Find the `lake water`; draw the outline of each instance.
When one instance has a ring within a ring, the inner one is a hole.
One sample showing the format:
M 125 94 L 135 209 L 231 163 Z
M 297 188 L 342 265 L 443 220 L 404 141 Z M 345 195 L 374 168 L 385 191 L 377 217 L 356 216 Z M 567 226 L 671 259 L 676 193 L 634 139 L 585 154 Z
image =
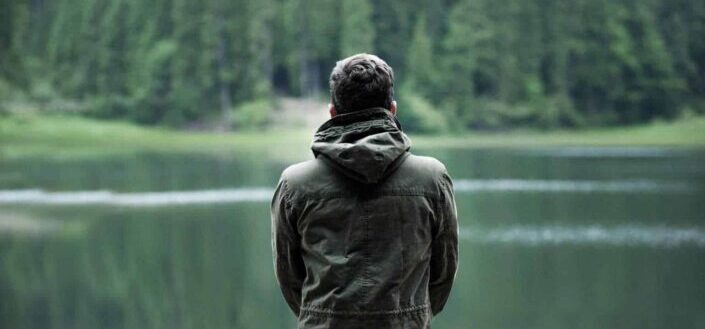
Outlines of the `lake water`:
M 270 241 L 269 200 L 281 170 L 290 162 L 266 152 L 255 154 L 224 152 L 220 154 L 144 154 L 107 156 L 0 158 L 0 328 L 295 328 L 295 321 L 281 297 L 273 275 Z M 537 328 L 705 328 L 705 152 L 654 148 L 534 148 L 530 149 L 414 150 L 418 154 L 432 155 L 444 161 L 454 179 L 460 220 L 460 266 L 453 292 L 444 312 L 433 321 L 433 329 Z

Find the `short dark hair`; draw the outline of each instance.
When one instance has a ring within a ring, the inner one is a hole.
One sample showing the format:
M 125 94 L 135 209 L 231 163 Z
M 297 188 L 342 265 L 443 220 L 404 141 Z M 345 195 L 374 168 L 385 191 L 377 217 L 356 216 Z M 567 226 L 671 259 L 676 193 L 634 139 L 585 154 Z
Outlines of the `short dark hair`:
M 390 110 L 394 94 L 393 88 L 394 80 L 393 70 L 385 61 L 374 55 L 362 53 L 344 59 L 337 62 L 331 73 L 329 82 L 330 86 L 331 100 L 338 113 L 347 113 L 373 107 L 382 107 Z

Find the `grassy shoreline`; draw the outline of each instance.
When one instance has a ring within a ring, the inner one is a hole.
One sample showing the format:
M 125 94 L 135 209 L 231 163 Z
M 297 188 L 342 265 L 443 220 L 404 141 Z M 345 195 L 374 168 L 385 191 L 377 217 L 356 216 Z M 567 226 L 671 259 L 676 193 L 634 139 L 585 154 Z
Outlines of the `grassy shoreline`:
M 74 116 L 50 115 L 30 115 L 22 116 L 13 115 L 0 118 L 0 156 L 17 156 L 89 153 L 115 153 L 149 151 L 197 151 L 216 152 L 226 150 L 236 150 L 245 151 L 265 148 L 273 152 L 295 153 L 307 150 L 313 130 L 301 128 L 271 128 L 264 131 L 236 132 L 199 132 L 175 130 L 159 127 L 144 127 L 126 122 L 104 121 Z M 705 117 L 694 117 L 673 122 L 659 122 L 637 126 L 606 128 L 596 128 L 573 131 L 560 130 L 552 131 L 471 132 L 455 135 L 425 136 L 411 135 L 415 147 L 426 148 L 536 147 L 553 146 L 641 146 L 705 148 Z
M 633 126 L 591 128 L 576 130 L 558 130 L 548 131 L 528 130 L 512 131 L 504 133 L 496 132 L 470 132 L 457 136 L 444 136 L 422 137 L 416 145 L 424 147 L 444 147 L 448 148 L 459 147 L 535 147 L 560 146 L 647 147 L 701 148 L 705 148 L 705 117 L 695 117 L 671 122 L 657 122 Z

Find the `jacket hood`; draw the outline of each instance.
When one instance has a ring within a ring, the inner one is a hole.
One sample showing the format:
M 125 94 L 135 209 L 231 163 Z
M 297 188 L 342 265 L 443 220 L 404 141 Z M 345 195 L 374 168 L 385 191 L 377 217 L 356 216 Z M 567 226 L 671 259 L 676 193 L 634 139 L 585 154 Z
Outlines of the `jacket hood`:
M 315 157 L 320 158 L 345 175 L 351 178 L 366 184 L 374 184 L 384 179 L 390 174 L 405 160 L 411 145 L 409 138 L 404 134 L 396 117 L 389 111 L 383 108 L 371 108 L 346 114 L 340 114 L 329 120 L 320 127 L 315 134 L 311 148 Z

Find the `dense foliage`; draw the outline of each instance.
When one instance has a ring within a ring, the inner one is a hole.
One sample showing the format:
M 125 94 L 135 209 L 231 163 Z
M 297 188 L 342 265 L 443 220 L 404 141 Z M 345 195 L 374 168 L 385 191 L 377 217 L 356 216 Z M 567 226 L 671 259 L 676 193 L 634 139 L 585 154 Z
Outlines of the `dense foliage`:
M 186 124 L 208 120 L 235 121 L 234 127 L 248 124 L 241 118 L 261 118 L 252 109 L 264 109 L 273 94 L 325 97 L 327 90 L 327 77 L 336 60 L 360 51 L 377 53 L 396 69 L 400 112 L 407 106 L 409 126 L 427 130 L 521 126 L 550 127 L 643 122 L 658 118 L 674 118 L 684 111 L 702 109 L 705 97 L 705 2 L 697 0 L 453 0 L 438 1 L 304 0 L 112 0 L 0 0 L 0 97 L 7 100 L 21 94 L 29 99 L 106 118 L 125 118 L 144 123 Z

